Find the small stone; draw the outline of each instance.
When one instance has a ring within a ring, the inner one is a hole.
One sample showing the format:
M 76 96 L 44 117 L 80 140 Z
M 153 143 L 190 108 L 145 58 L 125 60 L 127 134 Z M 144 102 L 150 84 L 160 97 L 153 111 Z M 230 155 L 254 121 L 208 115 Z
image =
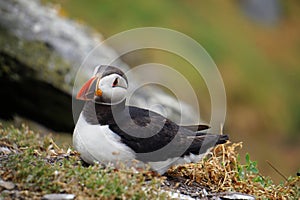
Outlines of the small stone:
M 219 196 L 222 198 L 220 199 L 233 200 L 231 199 L 238 200 L 253 200 L 257 199 L 255 197 L 251 195 L 239 193 L 233 192 L 232 193 L 228 193 L 224 195 Z
M 10 154 L 12 151 L 7 147 L 0 147 L 0 152 L 4 154 L 5 155 Z
M 2 187 L 8 190 L 11 190 L 15 188 L 15 184 L 13 182 L 5 181 L 4 181 L 0 179 L 0 187 Z
M 48 194 L 44 195 L 42 199 L 45 200 L 72 200 L 76 197 L 75 196 L 74 194 Z
M 208 195 L 208 191 L 207 193 L 206 189 L 203 188 L 202 191 L 203 195 L 206 196 Z

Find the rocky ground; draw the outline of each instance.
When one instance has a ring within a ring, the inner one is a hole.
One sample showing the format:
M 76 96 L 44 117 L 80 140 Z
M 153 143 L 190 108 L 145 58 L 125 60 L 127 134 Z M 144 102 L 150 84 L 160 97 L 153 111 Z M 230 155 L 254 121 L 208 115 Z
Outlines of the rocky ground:
M 98 198 L 109 199 L 116 198 L 120 199 L 145 198 L 167 199 L 171 198 L 188 199 L 270 199 L 276 198 L 283 199 L 299 199 L 299 176 L 290 177 L 284 183 L 277 185 L 259 173 L 255 162 L 248 157 L 245 164 L 241 164 L 238 158 L 238 151 L 241 147 L 241 143 L 231 143 L 217 146 L 212 152 L 210 156 L 198 163 L 172 167 L 165 175 L 159 176 L 147 170 L 137 172 L 135 169 L 106 167 L 100 165 L 88 166 L 81 161 L 78 153 L 69 148 L 66 150 L 56 145 L 50 136 L 42 138 L 36 133 L 24 126 L 20 130 L 12 127 L 6 128 L 0 127 L 0 199 L 54 199 L 58 196 L 65 199 L 93 199 Z

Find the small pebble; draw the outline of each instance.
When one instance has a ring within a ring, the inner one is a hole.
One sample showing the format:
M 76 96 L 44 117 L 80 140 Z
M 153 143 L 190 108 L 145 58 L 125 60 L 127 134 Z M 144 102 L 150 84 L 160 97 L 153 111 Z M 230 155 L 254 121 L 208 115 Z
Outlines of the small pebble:
M 8 190 L 11 190 L 15 188 L 15 184 L 13 182 L 5 181 L 4 181 L 0 179 L 0 187 L 2 187 Z
M 45 200 L 72 200 L 76 197 L 75 196 L 74 194 L 48 194 L 44 195 L 42 199 Z
M 230 200 L 253 200 L 257 199 L 255 197 L 251 195 L 245 194 L 235 192 L 231 192 L 220 196 L 218 197 L 222 197 L 219 199 Z
M 0 153 L 3 153 L 5 155 L 10 154 L 12 151 L 7 147 L 0 147 Z

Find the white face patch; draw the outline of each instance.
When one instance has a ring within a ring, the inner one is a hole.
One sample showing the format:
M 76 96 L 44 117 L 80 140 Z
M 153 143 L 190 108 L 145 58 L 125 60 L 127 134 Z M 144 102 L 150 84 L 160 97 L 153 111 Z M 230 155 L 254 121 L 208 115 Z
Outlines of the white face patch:
M 112 104 L 116 104 L 121 102 L 122 101 L 126 98 L 127 90 L 128 85 L 127 84 L 125 79 L 119 75 L 117 74 L 111 74 L 100 79 L 99 84 L 98 82 L 98 87 L 102 92 L 102 97 L 105 102 L 104 103 Z

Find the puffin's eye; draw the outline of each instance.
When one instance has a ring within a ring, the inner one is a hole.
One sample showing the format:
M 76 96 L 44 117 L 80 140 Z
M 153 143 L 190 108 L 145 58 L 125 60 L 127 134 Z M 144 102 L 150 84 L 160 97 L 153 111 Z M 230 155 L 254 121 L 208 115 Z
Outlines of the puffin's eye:
M 113 81 L 112 87 L 116 87 L 118 84 L 118 78 L 115 78 L 114 83 Z

